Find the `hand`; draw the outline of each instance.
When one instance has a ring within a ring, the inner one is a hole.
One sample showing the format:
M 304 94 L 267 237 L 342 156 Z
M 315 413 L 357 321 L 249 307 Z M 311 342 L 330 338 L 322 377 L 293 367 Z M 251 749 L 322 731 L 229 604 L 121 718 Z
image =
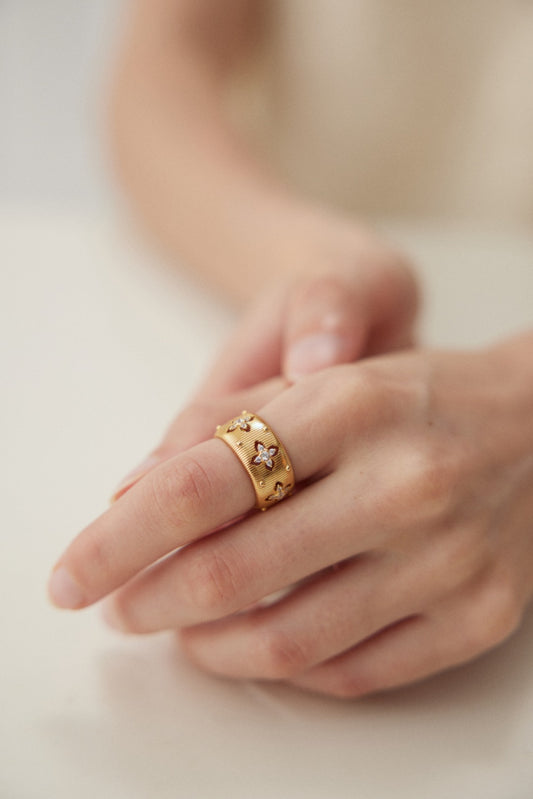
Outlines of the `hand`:
M 141 477 L 164 460 L 211 436 L 213 428 L 212 397 L 228 397 L 229 416 L 245 401 L 239 401 L 235 395 L 281 374 L 291 382 L 302 376 L 326 367 L 411 346 L 414 341 L 414 326 L 418 307 L 419 293 L 414 274 L 403 259 L 367 231 L 322 215 L 315 223 L 313 252 L 321 251 L 321 258 L 315 255 L 304 264 L 306 272 L 285 277 L 270 291 L 260 291 L 258 300 L 252 302 L 189 404 L 176 418 L 158 445 L 149 456 L 121 481 L 113 496 L 116 500 Z
M 251 483 L 233 452 L 216 438 L 205 441 L 157 466 L 74 540 L 62 557 L 50 590 L 60 604 L 82 608 L 113 592 L 107 611 L 115 626 L 137 634 L 177 627 L 188 655 L 204 669 L 236 678 L 281 679 L 308 689 L 338 696 L 355 696 L 407 683 L 472 658 L 501 642 L 517 627 L 533 592 L 532 479 L 531 380 L 528 349 L 509 345 L 472 353 L 438 352 L 400 353 L 323 370 L 280 392 L 278 385 L 265 388 L 275 395 L 261 408 L 245 405 L 268 420 L 289 451 L 301 490 L 266 513 L 247 514 L 255 501 Z M 265 605 L 262 600 L 280 590 L 285 595 Z
M 224 391 L 239 390 L 280 374 L 292 382 L 302 376 L 336 364 L 352 362 L 364 357 L 413 346 L 415 337 L 414 327 L 419 304 L 419 288 L 413 271 L 404 258 L 369 230 L 322 212 L 313 216 L 313 229 L 304 228 L 294 242 L 294 262 L 281 272 L 273 265 L 270 272 L 275 278 L 269 282 L 269 272 L 259 276 L 252 274 L 246 291 L 240 287 L 237 296 L 249 297 L 246 311 L 206 381 L 204 388 L 210 390 L 214 385 Z M 307 242 L 305 255 L 303 242 Z

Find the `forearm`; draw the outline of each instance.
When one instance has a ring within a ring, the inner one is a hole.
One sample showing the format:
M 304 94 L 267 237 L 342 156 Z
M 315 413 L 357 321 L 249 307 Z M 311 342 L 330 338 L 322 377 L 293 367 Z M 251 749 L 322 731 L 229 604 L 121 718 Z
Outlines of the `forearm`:
M 231 67 L 221 51 L 212 45 L 210 36 L 198 37 L 184 19 L 183 13 L 179 13 L 169 34 L 169 19 L 146 25 L 144 14 L 138 14 L 131 24 L 114 83 L 112 103 L 113 138 L 115 162 L 135 208 L 148 227 L 167 251 L 195 270 L 207 281 L 234 293 L 239 301 L 248 295 L 246 278 L 267 274 L 273 280 L 285 273 L 297 256 L 291 251 L 297 227 L 312 229 L 304 203 L 299 203 L 251 152 L 248 146 L 227 119 L 224 100 L 225 82 Z

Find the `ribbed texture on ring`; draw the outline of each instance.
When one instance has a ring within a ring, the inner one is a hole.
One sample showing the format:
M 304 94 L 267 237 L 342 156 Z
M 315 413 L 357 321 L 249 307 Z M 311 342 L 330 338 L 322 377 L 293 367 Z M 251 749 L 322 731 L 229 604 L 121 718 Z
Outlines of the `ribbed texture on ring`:
M 266 510 L 287 496 L 293 489 L 295 481 L 291 462 L 284 446 L 266 422 L 255 414 L 243 410 L 241 415 L 216 428 L 215 437 L 220 438 L 232 449 L 242 463 L 252 482 L 256 495 L 256 508 Z

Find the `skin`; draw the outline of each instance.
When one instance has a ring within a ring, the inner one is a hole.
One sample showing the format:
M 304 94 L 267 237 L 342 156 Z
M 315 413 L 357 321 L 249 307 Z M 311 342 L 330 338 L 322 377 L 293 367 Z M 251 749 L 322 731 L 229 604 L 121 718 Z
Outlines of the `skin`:
M 74 540 L 59 561 L 80 588 L 75 607 L 85 607 L 111 594 L 107 607 L 108 621 L 120 629 L 137 634 L 177 628 L 187 654 L 204 669 L 233 678 L 280 680 L 334 696 L 353 697 L 410 682 L 471 659 L 507 638 L 518 626 L 533 592 L 533 432 L 525 422 L 533 413 L 533 373 L 528 356 L 533 340 L 530 334 L 478 352 L 409 351 L 336 366 L 306 377 L 289 387 L 282 377 L 184 412 L 169 431 L 165 443 L 168 451 L 180 448 L 195 419 L 198 442 L 150 470 Z M 251 482 L 236 457 L 222 441 L 207 437 L 207 429 L 242 405 L 257 407 L 283 440 L 291 456 L 300 491 L 265 513 L 249 513 L 255 500 Z M 282 589 L 286 595 L 266 606 L 261 600 Z
M 419 292 L 407 260 L 368 228 L 297 195 L 260 162 L 224 112 L 224 90 L 233 73 L 257 46 L 257 4 L 239 0 L 136 0 L 115 74 L 112 102 L 113 140 L 117 169 L 139 218 L 170 256 L 177 257 L 210 286 L 244 309 L 235 331 L 191 401 L 177 417 L 155 450 L 116 490 L 112 507 L 80 533 L 57 562 L 50 584 L 51 599 L 61 607 L 84 608 L 104 598 L 108 623 L 132 634 L 174 629 L 190 658 L 205 670 L 231 677 L 282 680 L 305 689 L 342 697 L 354 697 L 408 683 L 474 658 L 507 638 L 518 626 L 533 593 L 533 430 L 532 331 L 478 351 L 444 352 L 413 349 Z M 224 443 L 212 438 L 214 428 L 245 408 L 265 418 L 288 448 L 298 483 L 296 494 L 262 515 L 253 511 L 254 491 L 239 461 Z
M 416 294 L 415 278 L 410 274 L 406 259 L 365 224 L 318 205 L 283 182 L 255 153 L 247 137 L 228 116 L 226 95 L 234 73 L 247 67 L 258 45 L 258 15 L 264 3 L 247 0 L 226 0 L 222 5 L 212 0 L 137 0 L 132 5 L 115 68 L 110 96 L 111 146 L 116 172 L 138 221 L 160 248 L 234 305 L 242 309 L 254 300 L 259 279 L 263 291 L 275 287 L 298 285 L 298 280 L 332 274 L 385 271 L 402 293 Z

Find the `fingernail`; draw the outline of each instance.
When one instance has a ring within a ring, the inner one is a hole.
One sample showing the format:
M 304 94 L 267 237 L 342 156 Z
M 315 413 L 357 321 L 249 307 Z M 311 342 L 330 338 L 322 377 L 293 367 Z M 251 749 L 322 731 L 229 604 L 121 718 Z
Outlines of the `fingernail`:
M 162 461 L 156 456 L 151 455 L 125 476 L 116 488 L 110 499 L 110 503 L 113 503 L 138 481 L 143 476 Z
M 344 338 L 334 334 L 320 333 L 303 338 L 294 343 L 288 353 L 286 364 L 286 372 L 289 379 L 295 379 L 344 360 L 347 344 Z
M 52 601 L 58 608 L 73 609 L 79 608 L 84 604 L 85 598 L 81 588 L 65 567 L 59 566 L 52 573 L 49 583 L 49 594 Z

